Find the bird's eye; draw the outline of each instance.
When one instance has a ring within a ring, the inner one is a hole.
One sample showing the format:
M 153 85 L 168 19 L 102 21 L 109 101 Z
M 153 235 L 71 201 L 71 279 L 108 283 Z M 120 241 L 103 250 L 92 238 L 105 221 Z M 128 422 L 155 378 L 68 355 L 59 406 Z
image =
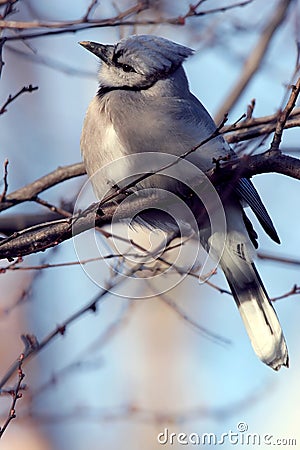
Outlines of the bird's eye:
M 134 72 L 134 70 L 132 66 L 126 64 L 122 64 L 122 68 L 124 72 Z

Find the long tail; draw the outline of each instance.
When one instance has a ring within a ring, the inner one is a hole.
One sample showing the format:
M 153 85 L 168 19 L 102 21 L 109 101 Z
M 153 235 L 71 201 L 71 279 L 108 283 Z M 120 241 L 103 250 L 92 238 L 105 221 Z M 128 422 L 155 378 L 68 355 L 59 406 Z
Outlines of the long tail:
M 254 263 L 245 258 L 241 247 L 238 255 L 235 251 L 234 255 L 231 249 L 226 246 L 224 253 L 221 260 L 221 265 L 229 284 L 254 350 L 260 359 L 275 370 L 279 370 L 281 366 L 288 366 L 288 352 L 281 326 L 258 273 Z

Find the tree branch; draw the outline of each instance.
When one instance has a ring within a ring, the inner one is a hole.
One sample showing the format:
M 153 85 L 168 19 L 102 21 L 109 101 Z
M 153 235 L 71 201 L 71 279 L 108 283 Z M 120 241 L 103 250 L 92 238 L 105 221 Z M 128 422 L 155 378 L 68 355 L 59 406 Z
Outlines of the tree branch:
M 222 106 L 216 114 L 216 122 L 220 121 L 222 117 L 232 109 L 249 83 L 252 78 L 259 68 L 265 56 L 271 41 L 276 32 L 285 19 L 288 9 L 293 0 L 280 0 L 277 7 L 263 31 L 256 45 L 249 55 L 245 63 L 239 79 L 234 85 L 234 87 L 227 97 L 222 103 Z
M 273 255 L 263 252 L 258 252 L 257 255 L 259 259 L 264 260 L 270 261 L 282 264 L 295 265 L 300 266 L 300 259 L 279 255 Z
M 71 178 L 77 177 L 86 174 L 85 169 L 83 163 L 78 163 L 66 166 L 59 167 L 54 171 L 23 187 L 5 196 L 5 198 L 0 204 L 0 212 L 22 202 L 26 201 L 30 201 L 34 200 L 37 195 L 54 186 L 58 184 Z
M 104 300 L 107 293 L 109 293 L 111 289 L 121 284 L 126 280 L 128 276 L 131 276 L 139 270 L 144 264 L 138 264 L 128 269 L 124 276 L 120 276 L 116 275 L 111 277 L 107 282 L 106 287 L 101 289 L 99 293 L 91 299 L 88 303 L 77 310 L 64 321 L 54 329 L 39 342 L 35 335 L 23 335 L 22 339 L 24 343 L 24 349 L 19 358 L 14 361 L 6 373 L 5 373 L 0 381 L 0 390 L 4 386 L 19 367 L 20 359 L 24 362 L 33 356 L 38 353 L 57 337 L 60 335 L 64 335 L 69 326 L 78 320 L 78 318 L 83 316 L 90 312 L 95 313 L 100 302 Z
M 191 14 L 189 8 L 186 14 L 174 17 L 161 17 L 154 19 L 129 20 L 128 18 L 149 9 L 148 2 L 143 1 L 139 1 L 132 7 L 114 17 L 107 19 L 86 19 L 85 16 L 77 20 L 69 21 L 53 22 L 31 21 L 33 22 L 23 21 L 12 21 L 0 20 L 0 27 L 20 31 L 19 33 L 4 38 L 5 40 L 10 41 L 39 38 L 45 36 L 61 34 L 80 31 L 87 29 L 108 27 L 133 26 L 149 26 L 165 24 L 180 26 L 184 26 L 187 18 L 197 17 L 216 13 L 220 12 L 224 12 L 233 8 L 242 7 L 252 2 L 254 0 L 247 0 L 223 7 L 198 12 Z M 45 29 L 48 31 L 40 31 L 32 33 L 22 33 L 22 30 L 29 29 Z
M 23 359 L 24 361 L 24 356 L 25 355 L 21 354 L 17 362 L 18 368 L 18 381 L 16 386 L 15 389 L 11 390 L 12 399 L 12 403 L 6 420 L 4 424 L 0 429 L 0 439 L 2 438 L 8 426 L 12 420 L 16 418 L 16 406 L 17 402 L 21 397 L 22 399 L 22 393 L 20 392 L 22 387 L 22 382 L 25 376 L 25 375 L 22 369 Z
M 269 150 L 261 154 L 250 156 L 246 155 L 236 160 L 229 161 L 222 164 L 222 167 L 217 169 L 211 169 L 207 174 L 213 184 L 216 185 L 223 181 L 229 181 L 244 176 L 249 178 L 255 175 L 265 173 L 277 173 L 291 177 L 300 180 L 300 159 L 295 158 L 274 150 Z
M 93 205 L 81 214 L 73 216 L 67 211 L 38 198 L 39 193 L 60 182 L 75 176 L 83 175 L 85 171 L 83 164 L 77 164 L 58 169 L 7 196 L 7 174 L 5 174 L 5 181 L 4 192 L 0 199 L 0 211 L 8 208 L 18 203 L 29 200 L 38 202 L 53 211 L 68 218 L 36 225 L 14 233 L 0 243 L 0 258 L 10 259 L 45 250 L 69 239 L 73 236 L 96 226 L 100 227 L 114 220 L 129 219 L 137 214 L 135 212 L 155 207 L 157 208 L 169 201 L 160 194 L 144 197 L 140 191 L 132 201 L 118 204 L 118 201 L 123 200 L 132 187 L 144 180 L 180 162 L 212 139 L 230 129 L 224 130 L 224 124 L 227 118 L 225 115 L 222 122 L 213 133 L 198 144 L 184 152 L 172 162 L 154 172 L 150 171 L 141 175 L 121 189 L 116 190 L 104 198 L 99 204 Z M 283 111 L 273 117 L 275 132 L 270 149 L 265 153 L 258 155 L 227 159 L 225 163 L 221 161 L 216 161 L 216 166 L 205 174 L 216 187 L 225 182 L 233 184 L 243 176 L 250 177 L 259 173 L 277 172 L 300 180 L 300 160 L 287 155 L 283 155 L 279 149 L 283 131 L 294 109 L 300 90 L 300 78 L 295 86 L 292 86 L 291 94 Z M 251 125 L 257 121 L 251 117 L 242 123 L 238 122 L 231 125 L 231 130 Z
M 69 179 L 87 174 L 83 163 L 76 163 L 67 166 L 59 167 L 50 173 L 27 185 L 7 195 L 0 203 L 0 212 L 12 207 L 17 204 L 27 201 L 33 201 L 37 195 L 58 184 Z M 265 135 L 275 131 L 278 119 L 278 113 L 257 118 L 250 118 L 232 125 L 224 126 L 220 131 L 229 143 L 235 143 L 252 139 L 256 137 Z M 283 128 L 287 129 L 300 126 L 300 106 L 291 112 Z M 281 167 L 284 169 L 285 164 Z M 289 175 L 293 177 L 293 174 Z
M 4 185 L 2 193 L 0 196 L 0 203 L 4 201 L 5 200 L 8 188 L 8 168 L 9 160 L 7 159 L 5 159 L 4 164 L 4 170 L 3 181 L 3 185 Z
M 288 101 L 285 107 L 281 113 L 280 111 L 278 118 L 273 139 L 271 145 L 271 150 L 278 150 L 281 142 L 283 131 L 286 123 L 292 111 L 295 107 L 297 99 L 299 95 L 300 89 L 300 77 L 295 85 L 292 85 L 292 90 Z
M 0 243 L 0 259 L 6 258 L 10 259 L 42 251 L 57 245 L 62 242 L 69 239 L 73 236 L 96 226 L 100 227 L 110 223 L 112 219 L 116 220 L 127 219 L 133 216 L 135 211 L 156 207 L 163 207 L 164 202 L 169 200 L 163 198 L 161 191 L 158 197 L 152 194 L 152 196 L 144 197 L 138 195 L 130 201 L 130 205 L 126 202 L 119 205 L 114 201 L 113 203 L 102 204 L 99 211 L 99 204 L 94 204 L 81 214 L 73 217 L 37 225 L 13 234 L 8 239 L 3 239 Z M 290 156 L 284 155 L 277 151 L 268 151 L 260 155 L 248 156 L 223 163 L 215 168 L 207 172 L 208 177 L 214 185 L 238 179 L 242 176 L 250 177 L 256 174 L 274 172 L 283 174 L 300 180 L 300 160 Z
M 249 140 L 257 137 L 269 134 L 275 131 L 277 125 L 278 117 L 278 112 L 274 113 L 274 114 L 257 118 L 252 118 L 241 121 L 235 124 L 229 125 L 222 128 L 221 132 L 229 143 L 237 143 L 243 141 Z M 285 122 L 284 129 L 288 129 L 300 126 L 300 108 L 296 107 L 291 113 Z
M 7 111 L 7 106 L 11 103 L 18 97 L 24 93 L 26 92 L 30 93 L 38 89 L 38 86 L 33 86 L 30 84 L 29 86 L 25 86 L 18 91 L 15 95 L 9 95 L 7 99 L 0 109 L 0 115 L 1 115 Z

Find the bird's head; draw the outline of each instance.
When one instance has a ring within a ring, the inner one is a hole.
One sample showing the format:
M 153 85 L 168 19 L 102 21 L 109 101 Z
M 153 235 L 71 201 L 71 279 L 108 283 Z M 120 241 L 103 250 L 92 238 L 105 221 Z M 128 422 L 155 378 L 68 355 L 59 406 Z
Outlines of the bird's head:
M 93 53 L 101 59 L 102 63 L 99 72 L 99 78 L 101 86 L 108 88 L 115 88 L 144 89 L 152 85 L 158 80 L 165 78 L 172 74 L 193 51 L 189 48 L 178 44 L 161 37 L 150 35 L 133 35 L 120 41 L 114 45 L 104 45 L 99 43 L 87 41 L 79 42 L 82 46 Z

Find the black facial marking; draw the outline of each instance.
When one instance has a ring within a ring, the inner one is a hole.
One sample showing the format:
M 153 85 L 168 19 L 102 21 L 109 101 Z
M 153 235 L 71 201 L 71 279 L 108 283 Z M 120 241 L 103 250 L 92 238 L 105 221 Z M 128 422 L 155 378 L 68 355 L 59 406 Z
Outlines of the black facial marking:
M 120 50 L 115 51 L 112 58 L 112 61 L 116 64 L 118 63 L 118 59 L 123 55 L 124 51 L 122 49 L 118 49 Z
M 123 49 L 118 49 L 120 50 L 115 51 L 112 58 L 112 61 L 115 67 L 123 68 L 121 69 L 125 72 L 135 72 L 134 68 L 131 66 L 127 64 L 119 62 L 119 58 L 123 57 L 124 51 Z

